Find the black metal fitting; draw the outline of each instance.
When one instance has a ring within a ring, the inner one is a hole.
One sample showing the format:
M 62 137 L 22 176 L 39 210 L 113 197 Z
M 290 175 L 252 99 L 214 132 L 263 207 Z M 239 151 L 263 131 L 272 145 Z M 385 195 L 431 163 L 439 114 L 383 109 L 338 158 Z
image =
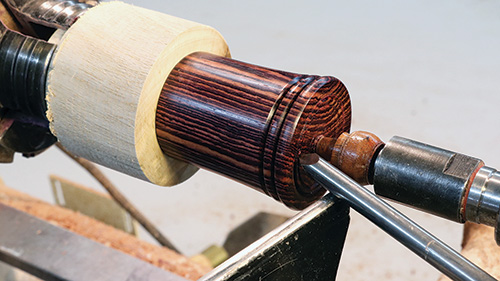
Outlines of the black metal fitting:
M 46 78 L 51 59 L 55 49 L 54 45 L 41 40 L 29 37 L 13 31 L 0 24 L 0 121 L 2 125 L 0 129 L 0 147 L 3 155 L 0 162 L 12 162 L 13 152 L 20 152 L 27 156 L 34 156 L 54 143 L 56 139 L 50 132 L 46 113 L 47 107 L 45 98 L 46 94 Z
M 17 111 L 2 109 L 0 112 L 1 119 L 0 124 L 0 147 L 5 151 L 9 151 L 22 153 L 26 157 L 32 157 L 38 155 L 57 141 L 56 137 L 52 135 L 49 129 L 49 122 L 29 115 L 26 115 Z M 2 161 L 7 163 L 10 161 Z
M 465 222 L 464 209 L 466 191 L 478 170 L 485 163 L 478 159 L 397 136 L 391 139 L 380 153 L 375 161 L 374 182 L 374 189 L 377 194 L 445 218 L 461 223 Z
M 26 36 L 8 29 L 2 24 L 0 28 L 0 103 L 2 107 L 22 112 L 25 114 L 34 116 L 41 119 L 46 120 L 45 113 L 47 109 L 45 98 L 46 94 L 46 79 L 49 66 L 53 53 L 55 49 L 55 45 L 48 43 L 44 41 Z

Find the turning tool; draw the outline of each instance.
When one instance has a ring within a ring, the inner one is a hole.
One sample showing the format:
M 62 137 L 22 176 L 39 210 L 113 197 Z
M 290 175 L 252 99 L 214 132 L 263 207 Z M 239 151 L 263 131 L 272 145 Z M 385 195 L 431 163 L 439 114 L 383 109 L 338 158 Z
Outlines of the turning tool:
M 305 170 L 324 187 L 330 191 L 334 195 L 347 201 L 350 206 L 368 219 L 426 261 L 454 280 L 497 280 L 482 270 L 445 244 L 373 194 L 324 160 L 320 158 L 315 154 L 302 156 L 301 162 Z

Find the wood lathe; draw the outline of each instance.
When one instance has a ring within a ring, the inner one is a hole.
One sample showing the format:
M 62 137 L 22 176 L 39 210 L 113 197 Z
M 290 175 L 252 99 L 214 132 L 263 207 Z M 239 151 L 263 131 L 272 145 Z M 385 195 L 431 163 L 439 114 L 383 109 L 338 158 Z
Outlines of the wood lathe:
M 265 68 L 233 60 L 222 36 L 212 28 L 185 20 L 118 2 L 86 6 L 66 18 L 54 22 L 43 18 L 30 21 L 38 24 L 46 22 L 48 27 L 57 29 L 48 41 L 27 37 L 3 28 L 0 44 L 0 57 L 3 61 L 0 79 L 2 85 L 11 85 L 0 90 L 0 101 L 3 107 L 30 118 L 30 125 L 46 129 L 39 144 L 30 151 L 6 144 L 9 149 L 27 153 L 36 153 L 54 142 L 53 136 L 74 154 L 135 177 L 163 186 L 175 185 L 189 178 L 200 167 L 229 177 L 264 193 L 292 208 L 303 209 L 321 198 L 325 192 L 317 175 L 310 176 L 301 165 L 301 157 L 316 152 L 361 184 L 373 183 L 378 194 L 459 222 L 473 221 L 498 227 L 500 206 L 500 175 L 495 169 L 485 167 L 481 160 L 397 137 L 385 145 L 377 136 L 362 132 L 347 134 L 351 125 L 351 112 L 349 96 L 344 85 L 334 77 L 297 74 Z M 450 268 L 439 268 L 451 276 L 465 279 L 479 276 L 490 278 L 470 263 Z M 33 35 L 44 38 L 39 31 L 32 29 Z M 20 10 L 19 17 L 27 13 Z

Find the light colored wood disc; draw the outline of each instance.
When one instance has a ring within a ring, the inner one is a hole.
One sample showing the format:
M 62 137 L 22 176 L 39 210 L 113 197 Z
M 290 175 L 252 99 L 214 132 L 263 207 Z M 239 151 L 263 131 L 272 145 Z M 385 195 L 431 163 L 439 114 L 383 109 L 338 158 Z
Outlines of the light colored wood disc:
M 49 74 L 47 92 L 48 111 L 47 116 L 51 122 L 51 129 L 65 147 L 75 154 L 95 162 L 138 178 L 144 179 L 159 185 L 174 185 L 190 177 L 198 168 L 163 155 L 156 138 L 155 123 L 157 101 L 165 81 L 172 68 L 185 56 L 196 51 L 202 51 L 224 56 L 230 56 L 227 45 L 221 35 L 213 28 L 157 12 L 118 2 L 100 4 L 86 13 L 61 37 Z

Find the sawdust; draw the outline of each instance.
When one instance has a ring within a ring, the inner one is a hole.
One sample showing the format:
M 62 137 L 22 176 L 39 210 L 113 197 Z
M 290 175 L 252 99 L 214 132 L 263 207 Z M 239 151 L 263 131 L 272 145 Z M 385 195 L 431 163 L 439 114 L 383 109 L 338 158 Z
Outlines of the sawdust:
M 494 228 L 487 226 L 467 222 L 465 225 L 462 246 L 462 254 L 471 261 L 497 279 L 500 279 L 500 247 L 496 245 L 494 238 Z M 451 280 L 448 278 L 443 276 L 438 280 L 440 281 Z
M 52 205 L 32 197 L 28 195 L 6 187 L 0 183 L 0 202 L 44 220 L 100 243 L 145 261 L 159 267 L 191 280 L 196 280 L 208 272 L 210 268 L 199 264 L 188 259 L 164 247 L 156 246 L 140 240 L 133 236 L 109 226 L 76 212 L 60 207 Z

